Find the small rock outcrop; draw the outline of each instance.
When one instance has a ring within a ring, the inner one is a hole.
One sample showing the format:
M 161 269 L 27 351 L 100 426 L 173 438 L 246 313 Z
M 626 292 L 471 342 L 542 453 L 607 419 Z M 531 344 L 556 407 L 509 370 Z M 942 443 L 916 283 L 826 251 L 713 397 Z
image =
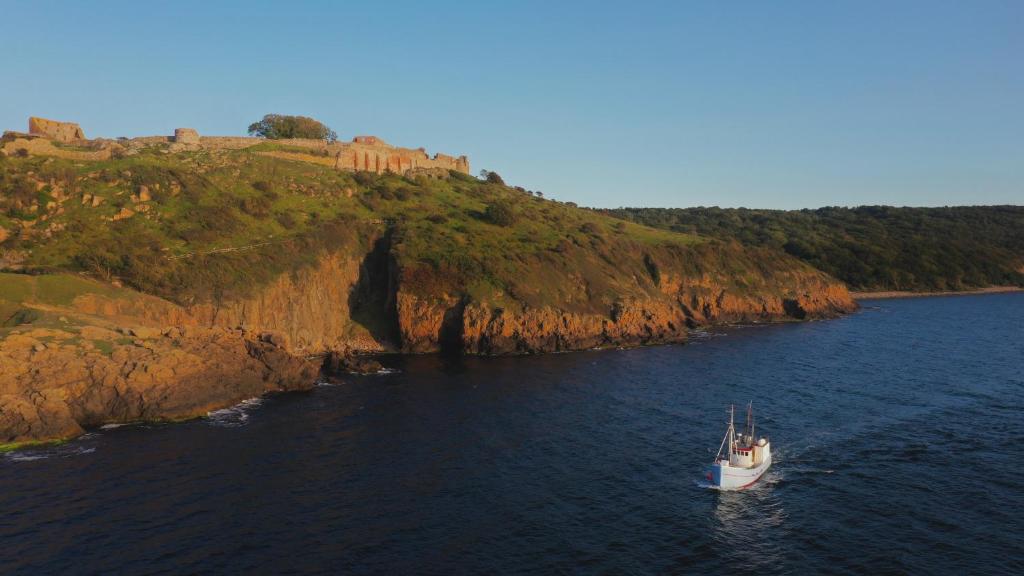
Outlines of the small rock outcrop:
M 361 356 L 336 352 L 331 352 L 325 359 L 322 370 L 326 376 L 331 377 L 340 376 L 344 374 L 375 374 L 382 370 L 382 366 L 378 361 L 366 356 Z

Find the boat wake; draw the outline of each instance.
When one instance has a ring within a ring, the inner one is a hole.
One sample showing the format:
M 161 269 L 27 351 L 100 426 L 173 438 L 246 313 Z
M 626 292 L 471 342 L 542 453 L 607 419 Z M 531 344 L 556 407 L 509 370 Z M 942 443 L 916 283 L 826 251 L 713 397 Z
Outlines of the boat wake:
M 705 480 L 698 480 L 694 482 L 696 486 L 701 489 L 705 489 L 717 491 L 731 491 L 733 490 L 725 489 L 721 487 L 711 483 Z
M 236 405 L 228 408 L 212 411 L 207 414 L 206 422 L 212 426 L 225 427 L 231 428 L 245 426 L 248 422 L 250 416 L 250 412 L 258 408 L 263 404 L 264 400 L 260 398 L 252 398 L 243 401 Z
M 798 466 L 789 468 L 790 471 L 795 473 L 802 474 L 834 474 L 836 470 L 830 469 L 811 467 L 802 467 Z

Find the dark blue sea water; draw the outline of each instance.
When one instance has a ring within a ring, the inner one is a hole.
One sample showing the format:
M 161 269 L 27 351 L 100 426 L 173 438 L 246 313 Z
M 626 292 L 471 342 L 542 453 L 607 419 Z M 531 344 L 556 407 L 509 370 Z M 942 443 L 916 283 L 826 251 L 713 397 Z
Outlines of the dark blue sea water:
M 1024 574 L 1024 293 L 982 296 L 868 301 L 861 312 L 837 321 L 718 330 L 687 345 L 516 358 L 447 360 L 434 357 L 394 359 L 398 374 L 356 378 L 306 394 L 275 397 L 185 424 L 104 429 L 64 446 L 0 456 L 0 572 L 31 574 L 333 573 L 364 574 L 517 574 L 831 573 Z M 722 493 L 698 484 L 722 437 L 726 404 L 752 401 L 774 446 L 776 461 L 767 477 L 748 492 Z

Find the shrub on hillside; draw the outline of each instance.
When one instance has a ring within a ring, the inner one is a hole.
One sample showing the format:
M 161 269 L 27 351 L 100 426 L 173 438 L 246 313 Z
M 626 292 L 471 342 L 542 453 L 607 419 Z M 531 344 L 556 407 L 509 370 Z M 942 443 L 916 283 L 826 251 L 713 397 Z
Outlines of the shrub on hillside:
M 484 213 L 484 218 L 491 223 L 500 226 L 510 226 L 515 223 L 517 215 L 513 206 L 507 201 L 503 200 L 499 200 L 489 204 Z
M 299 138 L 321 140 L 332 142 L 337 141 L 337 134 L 326 125 L 312 118 L 301 116 L 295 116 L 272 114 L 267 114 L 259 121 L 252 124 L 248 127 L 249 134 L 269 139 L 282 139 Z
M 290 230 L 294 228 L 296 224 L 296 220 L 292 214 L 288 212 L 280 212 L 275 215 L 275 218 L 280 225 L 286 229 Z
M 264 218 L 270 215 L 271 201 L 266 195 L 243 198 L 239 200 L 239 207 L 244 213 L 257 218 Z
M 359 171 L 360 172 L 355 172 L 352 176 L 356 183 L 363 186 L 370 186 L 376 183 L 377 179 L 377 175 L 373 172 Z

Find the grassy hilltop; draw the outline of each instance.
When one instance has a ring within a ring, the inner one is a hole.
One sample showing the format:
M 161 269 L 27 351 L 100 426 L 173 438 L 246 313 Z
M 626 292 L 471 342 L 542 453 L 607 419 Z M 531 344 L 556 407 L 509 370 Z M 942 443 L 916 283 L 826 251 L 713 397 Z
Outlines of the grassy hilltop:
M 695 235 L 679 234 L 626 223 L 458 173 L 405 177 L 389 173 L 345 172 L 312 163 L 290 161 L 259 154 L 286 148 L 270 143 L 242 151 L 163 154 L 157 146 L 138 155 L 101 162 L 84 162 L 40 157 L 0 159 L 0 226 L 7 230 L 3 248 L 20 268 L 42 271 L 80 271 L 104 279 L 117 279 L 139 290 L 184 303 L 243 297 L 280 274 L 313 264 L 319 252 L 348 240 L 354 233 L 391 229 L 402 260 L 427 266 L 444 277 L 464 280 L 469 293 L 516 289 L 516 280 L 529 280 L 531 258 L 565 252 L 569 246 L 588 246 L 610 257 L 611 247 L 638 249 L 668 245 L 685 248 L 709 241 Z M 542 290 L 535 295 L 538 302 L 545 300 Z
M 405 279 L 434 294 L 456 293 L 506 306 L 562 304 L 587 308 L 592 298 L 607 306 L 615 298 L 644 295 L 616 279 L 609 268 L 632 275 L 650 276 L 653 255 L 669 252 L 682 257 L 696 274 L 704 264 L 718 266 L 723 253 L 731 254 L 734 278 L 742 289 L 745 274 L 760 267 L 792 268 L 796 263 L 780 251 L 763 250 L 747 253 L 725 242 L 698 235 L 659 230 L 535 196 L 526 191 L 454 172 L 413 176 L 338 171 L 327 166 L 269 156 L 289 152 L 289 147 L 270 142 L 245 150 L 166 153 L 165 147 L 154 145 L 135 155 L 91 163 L 50 157 L 0 157 L 0 224 L 5 231 L 2 251 L 9 267 L 38 272 L 81 272 L 102 280 L 112 280 L 183 305 L 246 298 L 280 275 L 314 265 L 322 253 L 345 244 L 371 251 L 370 241 L 387 233 L 393 257 L 402 265 Z M 562 275 L 568 268 L 586 284 L 586 298 L 570 297 Z M 631 253 L 642 265 L 629 269 Z
M 1024 286 L 1024 206 L 974 206 L 931 208 L 901 208 L 885 206 L 864 206 L 855 208 L 834 207 L 795 211 L 707 208 L 670 209 L 650 208 L 624 208 L 600 212 L 666 230 L 738 240 L 746 245 L 780 249 L 844 281 L 853 289 L 926 291 L 971 289 L 1005 285 Z

